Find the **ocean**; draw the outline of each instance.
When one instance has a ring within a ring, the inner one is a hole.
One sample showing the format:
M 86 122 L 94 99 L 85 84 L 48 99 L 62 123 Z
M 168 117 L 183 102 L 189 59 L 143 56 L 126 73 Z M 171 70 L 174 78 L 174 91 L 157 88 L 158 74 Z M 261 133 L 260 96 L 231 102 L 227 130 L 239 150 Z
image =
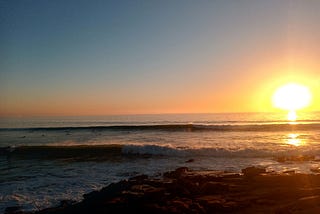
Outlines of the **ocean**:
M 311 169 L 320 168 L 320 113 L 298 113 L 298 120 L 294 122 L 286 121 L 286 113 L 241 113 L 219 114 L 187 114 L 143 115 L 62 117 L 0 118 L 0 213 L 8 206 L 20 206 L 25 210 L 36 210 L 52 206 L 58 205 L 61 200 L 81 200 L 83 194 L 99 189 L 111 183 L 141 174 L 145 174 L 156 177 L 167 171 L 183 166 L 196 170 L 222 170 L 234 172 L 239 172 L 244 168 L 250 166 L 258 166 L 265 167 L 269 171 L 282 172 L 294 170 L 299 173 L 313 173 Z

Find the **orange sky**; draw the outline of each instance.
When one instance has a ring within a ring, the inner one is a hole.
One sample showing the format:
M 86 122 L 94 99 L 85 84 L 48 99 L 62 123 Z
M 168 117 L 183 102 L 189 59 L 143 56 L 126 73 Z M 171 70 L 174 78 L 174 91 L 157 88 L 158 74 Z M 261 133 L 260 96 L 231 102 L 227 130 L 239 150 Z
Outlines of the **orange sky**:
M 116 3 L 109 5 L 103 3 L 99 7 L 94 5 L 65 5 L 53 4 L 49 2 L 40 4 L 6 3 L 1 16 L 4 22 L 1 28 L 4 34 L 1 38 L 3 61 L 0 71 L 0 116 L 65 115 L 97 115 L 120 114 L 243 112 L 265 112 L 280 111 L 272 107 L 271 98 L 277 87 L 289 82 L 295 82 L 308 86 L 313 94 L 313 101 L 306 111 L 320 111 L 320 47 L 319 13 L 320 1 L 271 1 L 239 2 L 205 2 L 197 4 L 190 2 L 183 4 L 179 2 L 151 3 L 125 7 Z M 35 7 L 39 13 L 33 13 Z

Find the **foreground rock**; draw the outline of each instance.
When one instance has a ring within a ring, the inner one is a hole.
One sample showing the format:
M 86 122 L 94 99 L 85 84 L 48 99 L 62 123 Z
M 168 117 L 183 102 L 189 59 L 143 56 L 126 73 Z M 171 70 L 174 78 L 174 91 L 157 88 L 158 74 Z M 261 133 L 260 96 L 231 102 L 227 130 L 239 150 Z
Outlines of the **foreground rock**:
M 62 203 L 60 207 L 51 208 L 36 212 L 38 214 L 42 214 L 101 213 L 186 213 L 320 213 L 320 175 L 292 174 L 277 174 L 267 173 L 262 169 L 252 167 L 242 170 L 243 174 L 212 171 L 191 171 L 187 168 L 183 167 L 171 172 L 164 173 L 163 179 L 154 179 L 144 175 L 136 177 L 110 185 L 99 191 L 92 192 L 85 195 L 83 201 L 76 203 Z

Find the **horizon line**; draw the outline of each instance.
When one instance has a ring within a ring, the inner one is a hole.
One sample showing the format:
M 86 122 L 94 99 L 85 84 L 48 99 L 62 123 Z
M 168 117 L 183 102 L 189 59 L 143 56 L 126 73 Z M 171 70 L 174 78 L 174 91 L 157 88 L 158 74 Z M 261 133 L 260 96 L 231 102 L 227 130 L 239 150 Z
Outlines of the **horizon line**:
M 46 117 L 97 117 L 118 116 L 146 116 L 151 115 L 149 116 L 156 115 L 195 115 L 216 114 L 275 114 L 283 112 L 287 112 L 287 110 L 281 110 L 279 111 L 253 111 L 233 112 L 183 112 L 177 113 L 173 112 L 169 113 L 126 113 L 120 114 L 122 113 L 108 114 L 92 114 L 74 115 L 69 114 L 71 115 L 56 114 L 58 115 L 53 114 L 49 114 L 29 115 L 0 115 L 0 118 L 19 118 Z M 315 113 L 320 112 L 320 110 L 308 111 L 299 110 L 298 112 L 309 113 Z

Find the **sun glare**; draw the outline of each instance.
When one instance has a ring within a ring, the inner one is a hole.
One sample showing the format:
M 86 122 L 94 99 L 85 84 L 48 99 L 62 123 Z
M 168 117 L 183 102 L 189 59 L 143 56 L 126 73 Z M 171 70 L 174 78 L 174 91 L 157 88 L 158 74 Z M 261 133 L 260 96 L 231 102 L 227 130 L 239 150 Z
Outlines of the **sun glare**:
M 308 106 L 310 104 L 312 96 L 309 89 L 305 86 L 294 83 L 290 83 L 285 85 L 278 88 L 274 94 L 272 98 L 272 100 L 274 107 L 285 110 L 289 111 L 287 116 L 288 120 L 293 121 L 297 120 L 296 110 L 298 110 Z
M 295 111 L 294 110 L 290 110 L 287 115 L 287 119 L 291 121 L 295 121 L 297 119 L 297 115 Z

